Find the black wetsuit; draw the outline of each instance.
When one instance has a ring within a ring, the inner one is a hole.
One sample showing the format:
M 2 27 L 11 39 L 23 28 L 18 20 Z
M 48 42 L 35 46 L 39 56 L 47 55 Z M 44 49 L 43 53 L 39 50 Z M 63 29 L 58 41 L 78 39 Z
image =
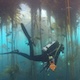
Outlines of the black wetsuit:
M 11 54 L 11 53 L 20 55 L 30 60 L 37 61 L 47 62 L 47 65 L 44 67 L 49 67 L 49 56 L 53 56 L 55 61 L 55 65 L 56 65 L 60 52 L 64 50 L 64 48 L 62 44 L 58 44 L 60 43 L 57 41 L 49 47 L 47 48 L 46 46 L 47 50 L 46 51 L 42 51 L 42 54 L 40 55 L 34 55 L 33 44 L 33 43 L 30 36 L 29 35 L 23 24 L 21 22 L 21 27 L 25 35 L 28 40 L 30 49 L 30 55 L 29 55 L 26 53 L 19 52 L 18 50 L 16 51 L 9 52 L 7 53 L 2 53 L 5 54 Z
M 33 60 L 33 61 L 42 61 L 42 62 L 48 62 L 49 61 L 49 56 L 53 56 L 55 60 L 55 65 L 57 63 L 57 60 L 60 53 L 60 51 L 63 51 L 64 50 L 64 48 L 62 44 L 59 44 L 59 42 L 57 41 L 53 44 L 46 51 L 42 51 L 42 54 L 41 55 L 34 55 L 34 50 L 33 50 L 33 42 L 32 42 L 31 38 L 28 33 L 23 24 L 21 23 L 21 27 L 27 39 L 28 39 L 29 42 L 29 46 L 30 46 L 30 55 L 26 54 L 26 53 L 22 53 L 22 52 L 16 52 L 16 54 L 18 54 L 21 55 L 29 59 L 29 60 Z M 58 47 L 60 48 L 58 49 L 57 54 L 56 51 Z M 60 46 L 60 47 L 59 46 Z

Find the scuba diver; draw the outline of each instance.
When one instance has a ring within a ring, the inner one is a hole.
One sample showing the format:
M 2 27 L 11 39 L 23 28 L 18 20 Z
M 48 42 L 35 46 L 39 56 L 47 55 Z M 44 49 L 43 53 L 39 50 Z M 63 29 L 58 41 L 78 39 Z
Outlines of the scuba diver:
M 41 71 L 42 72 L 45 68 L 46 70 L 50 68 L 52 69 L 52 66 L 55 66 L 53 68 L 53 72 L 56 67 L 57 62 L 60 52 L 63 52 L 64 48 L 63 44 L 59 44 L 59 42 L 57 41 L 55 41 L 49 44 L 44 47 L 43 46 L 42 53 L 43 54 L 38 55 L 34 55 L 34 51 L 33 48 L 34 44 L 32 40 L 31 39 L 31 38 L 28 33 L 24 25 L 21 23 L 21 27 L 25 35 L 28 40 L 30 49 L 30 55 L 26 54 L 28 53 L 19 52 L 19 50 L 15 50 L 10 52 L 4 53 L 2 53 L 2 55 L 5 54 L 11 54 L 11 53 L 20 55 L 30 60 L 37 61 L 46 62 L 46 64 Z

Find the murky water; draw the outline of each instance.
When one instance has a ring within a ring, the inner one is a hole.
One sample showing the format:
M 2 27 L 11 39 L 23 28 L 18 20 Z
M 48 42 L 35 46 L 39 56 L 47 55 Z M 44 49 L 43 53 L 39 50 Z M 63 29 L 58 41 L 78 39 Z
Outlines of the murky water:
M 3 17 L 2 15 L 0 18 L 0 80 L 80 80 L 79 73 L 80 75 L 80 62 L 79 64 L 80 56 L 80 36 L 79 38 L 80 32 L 80 22 L 77 23 L 76 27 L 71 27 L 71 26 L 68 20 L 66 25 L 66 23 L 65 23 L 62 25 L 58 25 L 57 21 L 53 15 L 53 13 L 50 15 L 48 11 L 44 9 L 36 9 L 32 10 L 27 4 L 21 4 L 17 11 L 18 11 L 14 18 L 8 16 L 7 20 L 5 17 L 6 22 L 4 22 Z M 28 32 L 31 37 L 29 38 L 34 42 L 32 42 L 34 49 L 34 55 L 38 55 L 42 54 L 42 48 L 48 44 L 54 41 L 58 41 L 59 43 L 64 45 L 64 53 L 60 52 L 60 54 L 57 62 L 57 66 L 55 70 L 56 71 L 53 71 L 50 69 L 46 71 L 47 70 L 45 70 L 40 73 L 45 64 L 46 63 L 40 62 L 38 62 L 30 60 L 29 59 L 17 54 L 14 54 L 14 52 L 10 54 L 2 55 L 5 53 L 7 53 L 13 51 L 18 51 L 30 55 L 30 47 L 29 49 L 30 43 L 29 45 L 28 39 L 25 35 L 21 27 L 21 23 L 23 23 L 25 27 L 25 28 Z M 68 13 L 67 16 L 69 16 Z M 79 17 L 78 20 L 79 22 Z

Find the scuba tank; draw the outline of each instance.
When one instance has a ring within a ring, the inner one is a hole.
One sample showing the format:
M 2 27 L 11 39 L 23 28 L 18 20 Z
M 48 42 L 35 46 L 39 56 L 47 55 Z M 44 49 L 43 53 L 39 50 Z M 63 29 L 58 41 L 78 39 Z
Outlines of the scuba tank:
M 59 43 L 58 41 L 53 41 L 53 42 L 49 44 L 44 47 L 43 46 L 42 53 L 47 53 L 48 54 L 55 50 L 57 47 L 58 49 Z

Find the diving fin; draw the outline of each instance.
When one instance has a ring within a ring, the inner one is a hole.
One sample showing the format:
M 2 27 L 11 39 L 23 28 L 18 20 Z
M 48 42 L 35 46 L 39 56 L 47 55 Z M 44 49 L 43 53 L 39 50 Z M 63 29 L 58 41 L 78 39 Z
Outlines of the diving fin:
M 31 38 L 28 33 L 24 25 L 22 24 L 24 23 L 21 23 L 21 27 L 25 35 L 29 40 L 30 42 L 31 40 Z

